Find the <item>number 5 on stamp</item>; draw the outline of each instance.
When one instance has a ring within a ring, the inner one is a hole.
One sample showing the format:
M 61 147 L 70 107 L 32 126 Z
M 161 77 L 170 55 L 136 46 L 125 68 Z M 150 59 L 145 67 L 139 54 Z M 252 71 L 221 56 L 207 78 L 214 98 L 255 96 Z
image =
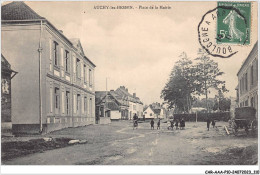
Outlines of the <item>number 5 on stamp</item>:
M 216 42 L 219 44 L 223 43 L 236 44 L 246 45 L 250 44 L 251 20 L 251 3 L 249 2 L 218 2 L 217 19 L 217 33 Z

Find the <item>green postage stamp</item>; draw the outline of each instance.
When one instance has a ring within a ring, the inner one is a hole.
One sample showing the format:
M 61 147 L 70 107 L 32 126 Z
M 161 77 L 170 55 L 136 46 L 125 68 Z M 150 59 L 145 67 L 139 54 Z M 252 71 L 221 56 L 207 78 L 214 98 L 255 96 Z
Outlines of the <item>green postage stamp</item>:
M 203 15 L 201 20 L 198 26 L 198 39 L 200 44 L 205 51 L 209 54 L 215 57 L 228 58 L 237 53 L 238 51 L 236 46 L 241 46 L 250 45 L 251 39 L 250 40 L 251 34 L 251 7 L 251 2 L 217 2 L 217 7 L 213 9 L 208 11 Z
M 251 3 L 249 2 L 218 2 L 218 6 L 217 29 L 217 43 L 219 44 L 224 43 L 237 44 L 246 45 L 250 44 L 251 20 Z

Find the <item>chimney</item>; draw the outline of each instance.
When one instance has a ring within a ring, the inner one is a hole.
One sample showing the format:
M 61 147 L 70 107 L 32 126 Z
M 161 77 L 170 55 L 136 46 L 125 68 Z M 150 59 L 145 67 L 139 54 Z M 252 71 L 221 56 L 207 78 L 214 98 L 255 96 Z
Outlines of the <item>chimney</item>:
M 125 88 L 127 92 L 128 92 L 128 88 Z
M 136 93 L 133 93 L 133 97 L 136 98 Z

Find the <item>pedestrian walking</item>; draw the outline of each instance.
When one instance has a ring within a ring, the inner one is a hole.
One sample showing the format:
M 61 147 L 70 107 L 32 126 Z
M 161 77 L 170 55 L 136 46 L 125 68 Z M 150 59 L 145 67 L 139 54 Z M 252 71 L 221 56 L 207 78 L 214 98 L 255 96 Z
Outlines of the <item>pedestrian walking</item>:
M 212 123 L 213 128 L 214 128 L 216 123 L 214 119 L 213 118 Z
M 174 125 L 174 121 L 173 120 L 169 122 L 171 122 L 171 128 L 173 131 Z
M 185 127 L 185 121 L 183 117 L 180 123 L 180 128 L 182 131 Z
M 176 131 L 178 128 L 178 124 L 179 122 L 177 118 L 176 120 L 176 124 L 175 122 Z
M 152 119 L 150 123 L 151 125 L 151 131 L 153 129 L 154 131 L 154 120 Z
M 157 123 L 157 131 L 159 127 L 160 130 L 160 118 L 159 121 Z
M 211 122 L 209 118 L 207 118 L 207 128 L 209 132 L 210 122 L 211 124 Z

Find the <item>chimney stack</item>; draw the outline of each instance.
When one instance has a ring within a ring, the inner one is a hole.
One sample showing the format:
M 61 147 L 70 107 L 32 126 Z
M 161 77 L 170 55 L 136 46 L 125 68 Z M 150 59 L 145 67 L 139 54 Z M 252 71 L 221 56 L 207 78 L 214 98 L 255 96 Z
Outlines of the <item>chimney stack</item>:
M 133 93 L 133 97 L 136 98 L 136 93 Z

